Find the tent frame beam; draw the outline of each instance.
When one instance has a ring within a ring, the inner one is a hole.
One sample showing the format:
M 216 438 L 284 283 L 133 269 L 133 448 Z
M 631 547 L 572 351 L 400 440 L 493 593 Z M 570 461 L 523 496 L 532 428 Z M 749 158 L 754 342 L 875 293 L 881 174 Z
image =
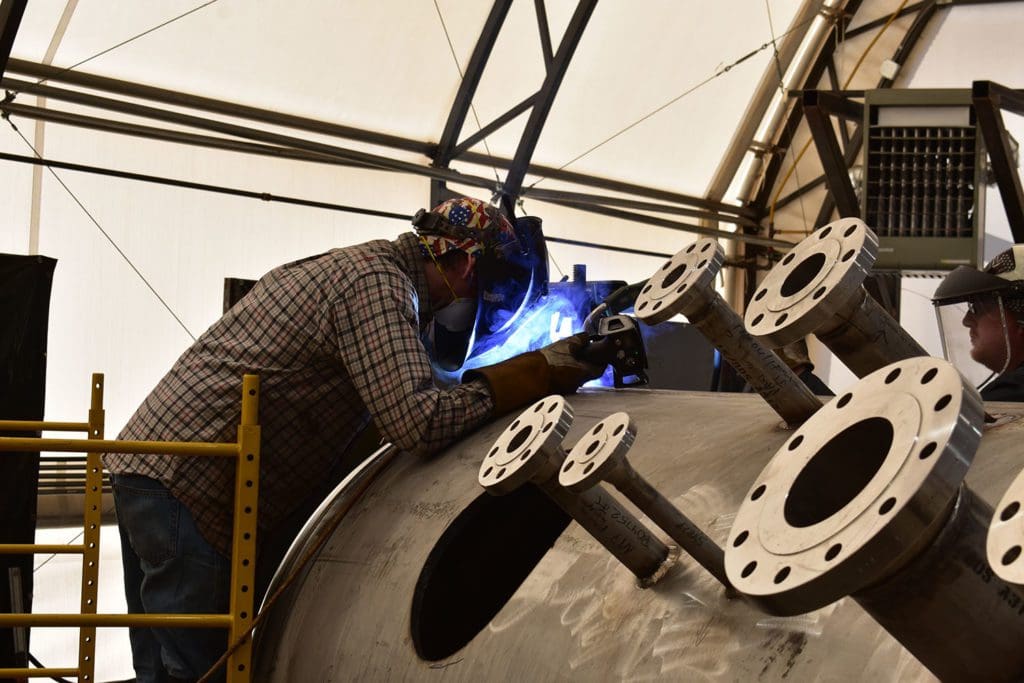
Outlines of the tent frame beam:
M 0 78 L 5 72 L 10 55 L 28 0 L 0 0 Z
M 1001 111 L 1003 109 L 1019 115 L 1024 115 L 1024 91 L 1017 91 L 990 81 L 975 81 L 972 85 L 972 100 L 978 123 L 997 183 L 1015 243 L 1024 242 L 1024 195 L 1017 163 L 1014 159 Z
M 471 109 L 473 99 L 489 58 L 511 6 L 513 0 L 495 0 L 482 29 L 469 62 L 462 74 L 462 78 L 438 145 L 431 155 L 433 160 L 433 167 L 448 168 L 451 159 L 455 156 L 459 138 L 467 116 Z M 440 179 L 436 179 L 431 182 L 431 206 L 438 204 L 451 194 Z
M 520 195 L 525 177 L 541 133 L 561 84 L 591 16 L 597 4 L 597 0 L 580 0 L 567 27 L 547 72 L 545 79 L 537 94 L 528 120 L 521 136 L 519 144 L 505 179 L 502 189 L 503 194 L 516 198 Z
M 405 151 L 431 157 L 436 144 L 312 119 L 129 82 L 76 71 L 63 71 L 57 68 L 16 59 L 10 59 L 10 71 L 36 78 L 49 79 L 110 94 L 153 101 L 157 103 L 273 125 Z M 658 188 L 541 165 L 531 164 L 528 169 L 529 174 L 587 187 L 717 212 L 732 216 L 756 217 L 752 209 Z M 495 166 L 506 170 L 512 163 L 510 159 L 470 152 L 460 155 L 459 161 L 474 165 Z M 47 97 L 63 99 L 58 93 L 52 91 Z M 281 156 L 300 157 L 282 152 Z M 97 102 L 94 106 L 108 107 Z M 493 178 L 487 187 L 493 186 Z M 169 113 L 165 107 L 162 112 Z

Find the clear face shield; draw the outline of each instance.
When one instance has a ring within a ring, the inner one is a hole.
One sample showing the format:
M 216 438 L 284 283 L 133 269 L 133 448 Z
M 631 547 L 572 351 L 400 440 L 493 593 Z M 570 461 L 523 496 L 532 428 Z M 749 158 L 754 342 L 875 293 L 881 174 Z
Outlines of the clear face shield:
M 958 369 L 960 373 L 979 389 L 997 376 L 1008 370 L 1010 355 L 1010 338 L 1008 325 L 1013 323 L 1012 319 L 1008 319 L 1001 296 L 997 293 L 974 296 L 966 301 L 934 306 L 945 358 Z

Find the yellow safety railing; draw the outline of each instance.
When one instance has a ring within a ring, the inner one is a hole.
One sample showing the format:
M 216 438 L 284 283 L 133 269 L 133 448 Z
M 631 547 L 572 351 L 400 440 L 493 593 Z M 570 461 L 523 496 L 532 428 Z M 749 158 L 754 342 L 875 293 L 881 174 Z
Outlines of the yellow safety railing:
M 0 628 L 29 627 L 80 627 L 78 668 L 0 668 L 0 679 L 74 676 L 84 683 L 94 682 L 96 627 L 228 628 L 230 645 L 246 638 L 228 657 L 227 680 L 231 683 L 247 683 L 251 676 L 251 639 L 248 635 L 254 616 L 255 549 L 260 447 L 260 428 L 257 421 L 259 384 L 258 375 L 244 375 L 240 421 L 236 443 L 168 442 L 104 440 L 103 374 L 93 374 L 91 389 L 91 404 L 87 422 L 0 421 L 0 431 L 52 431 L 87 432 L 87 439 L 24 438 L 0 437 L 0 452 L 43 451 L 87 453 L 83 543 L 75 545 L 0 544 L 0 554 L 64 553 L 82 555 L 81 613 L 77 614 L 0 614 Z M 97 614 L 97 607 L 102 479 L 101 453 L 171 454 L 214 457 L 232 457 L 237 459 L 232 551 L 230 612 L 226 614 Z

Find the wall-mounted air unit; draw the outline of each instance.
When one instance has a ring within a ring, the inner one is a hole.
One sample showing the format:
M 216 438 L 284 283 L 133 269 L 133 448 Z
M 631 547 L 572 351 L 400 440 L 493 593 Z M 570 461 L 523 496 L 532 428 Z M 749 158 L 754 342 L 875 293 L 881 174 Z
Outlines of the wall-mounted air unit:
M 876 269 L 951 269 L 959 265 L 978 265 L 983 255 L 985 151 L 971 104 L 971 90 L 958 90 L 876 90 L 865 93 L 865 128 L 866 132 L 864 188 L 861 195 L 862 215 L 879 237 L 879 252 Z

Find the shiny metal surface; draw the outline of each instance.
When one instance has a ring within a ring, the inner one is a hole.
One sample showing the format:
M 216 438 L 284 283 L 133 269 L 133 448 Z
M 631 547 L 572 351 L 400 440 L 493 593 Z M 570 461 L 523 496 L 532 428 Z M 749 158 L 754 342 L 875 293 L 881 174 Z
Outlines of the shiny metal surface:
M 818 608 L 849 594 L 942 681 L 1016 681 L 1024 677 L 1024 601 L 1014 587 L 994 577 L 982 551 L 992 510 L 963 483 L 983 434 L 984 410 L 976 390 L 947 362 L 932 358 L 915 358 L 888 365 L 858 382 L 849 392 L 831 402 L 797 431 L 755 481 L 738 513 L 726 550 L 726 570 L 735 587 L 775 614 L 793 614 Z
M 400 451 L 390 444 L 384 444 L 369 456 L 346 476 L 322 501 L 303 525 L 272 576 L 259 611 L 265 610 L 267 600 L 274 595 L 288 577 L 300 570 L 307 555 L 315 551 L 317 545 L 324 541 L 324 537 L 332 534 L 353 503 L 392 461 Z
M 881 626 L 898 639 L 941 680 L 946 682 L 1017 681 L 1024 679 L 1024 650 L 1020 647 L 1024 634 L 1024 601 L 1018 588 L 994 576 L 984 557 L 984 545 L 992 508 L 966 486 L 962 486 L 950 517 L 932 543 L 907 566 L 885 582 L 852 596 Z
M 566 456 L 562 442 L 573 422 L 573 409 L 562 396 L 554 395 L 540 400 L 523 411 L 496 440 L 483 459 L 478 476 L 479 484 L 495 495 L 508 494 L 529 482 L 535 484 L 586 530 L 633 573 L 644 588 L 652 585 L 662 578 L 674 562 L 668 547 L 663 543 L 601 486 L 596 485 L 574 493 L 560 486 L 557 478 Z
M 737 515 L 726 548 L 726 572 L 736 588 L 775 614 L 795 614 L 817 609 L 885 578 L 919 551 L 918 542 L 932 537 L 942 523 L 971 462 L 981 435 L 984 414 L 977 392 L 944 360 L 927 357 L 901 361 L 878 370 L 832 401 L 796 431 L 752 485 Z
M 499 495 L 512 492 L 527 482 L 546 484 L 557 476 L 561 463 L 566 457 L 561 445 L 572 424 L 574 415 L 571 407 L 563 397 L 555 395 L 537 401 L 512 420 L 508 427 L 495 441 L 482 460 L 478 479 L 481 486 L 493 493 Z
M 918 344 L 882 306 L 861 287 L 859 292 L 853 299 L 843 318 L 831 329 L 823 327 L 814 334 L 824 344 L 858 377 L 863 377 L 883 366 L 904 359 L 929 355 L 925 349 Z
M 799 243 L 769 272 L 746 309 L 745 319 L 748 331 L 775 349 L 797 341 L 824 326 L 831 327 L 860 287 L 877 258 L 877 238 L 864 222 L 856 218 L 844 218 L 819 228 Z
M 667 261 L 649 280 L 635 302 L 634 310 L 638 318 L 651 326 L 665 321 L 677 314 L 683 314 L 722 354 L 728 361 L 791 427 L 800 424 L 821 407 L 821 402 L 775 353 L 747 332 L 743 322 L 714 289 L 714 281 L 723 264 L 724 250 L 716 240 L 704 237 L 691 244 Z
M 1024 585 L 1024 561 L 1021 557 L 1024 540 L 1024 515 L 1021 508 L 1024 503 L 1024 470 L 1014 478 L 997 506 L 987 534 L 986 551 L 988 562 L 999 577 L 1012 584 Z
M 821 227 L 803 240 L 767 275 L 748 306 L 744 317 L 747 331 L 774 349 L 799 341 L 812 332 L 860 378 L 892 362 L 929 354 L 864 290 L 863 283 L 877 257 L 877 236 L 864 222 L 856 218 L 844 218 Z
M 728 599 L 718 582 L 697 566 L 681 563 L 652 589 L 638 590 L 635 578 L 580 527 L 571 523 L 491 620 L 460 651 L 437 661 L 422 660 L 413 648 L 411 603 L 424 563 L 442 535 L 475 501 L 489 497 L 476 483 L 480 461 L 511 418 L 484 427 L 437 457 L 423 460 L 399 453 L 360 496 L 357 491 L 340 492 L 344 519 L 307 571 L 275 606 L 257 637 L 254 679 L 263 681 L 420 680 L 439 675 L 454 681 L 507 680 L 586 680 L 661 679 L 695 681 L 935 681 L 935 677 L 850 597 L 798 618 L 768 616 L 744 600 Z M 585 392 L 571 398 L 576 417 L 566 441 L 573 444 L 598 421 L 619 410 L 627 411 L 641 430 L 629 458 L 672 503 L 687 512 L 717 544 L 724 543 L 735 514 L 756 476 L 793 433 L 779 428 L 777 416 L 755 395 L 633 390 Z M 1000 419 L 986 430 L 966 480 L 983 501 L 993 505 L 1020 469 L 1019 445 L 1024 437 L 1024 404 L 987 404 L 986 408 Z M 489 566 L 470 567 L 485 576 Z
M 599 422 L 578 441 L 566 458 L 558 475 L 559 484 L 571 491 L 584 491 L 605 481 L 613 485 L 633 504 L 679 544 L 680 549 L 694 559 L 724 585 L 729 585 L 725 572 L 723 550 L 647 481 L 630 465 L 626 456 L 634 443 L 637 429 L 627 413 L 617 412 Z
M 634 311 L 641 320 L 652 326 L 668 320 L 675 315 L 703 307 L 715 292 L 714 281 L 724 262 L 724 250 L 717 240 L 709 238 L 701 238 L 690 244 L 667 261 L 651 276 L 635 302 Z

